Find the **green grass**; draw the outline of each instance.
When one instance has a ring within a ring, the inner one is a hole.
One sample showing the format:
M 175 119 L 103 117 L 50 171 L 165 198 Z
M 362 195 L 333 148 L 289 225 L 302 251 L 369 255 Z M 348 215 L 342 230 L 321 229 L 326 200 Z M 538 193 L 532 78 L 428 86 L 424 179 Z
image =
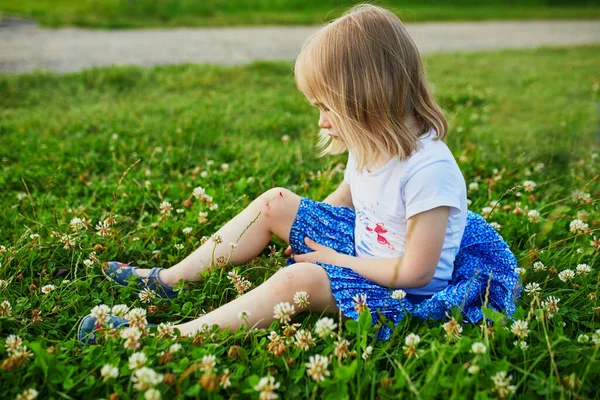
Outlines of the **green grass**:
M 0 76 L 0 275 L 0 300 L 11 303 L 11 314 L 0 318 L 0 398 L 12 398 L 31 386 L 45 398 L 107 398 L 114 392 L 125 398 L 142 398 L 132 387 L 127 359 L 133 351 L 124 349 L 121 340 L 108 340 L 99 346 L 83 347 L 74 340 L 77 321 L 98 304 L 127 304 L 152 310 L 136 297 L 135 286 L 121 289 L 102 277 L 99 263 L 87 268 L 83 263 L 95 248 L 100 261 L 116 259 L 141 265 L 167 267 L 178 261 L 263 191 L 275 186 L 286 186 L 301 195 L 321 200 L 343 179 L 337 166 L 345 157 L 317 158 L 314 149 L 318 114 L 295 88 L 290 63 L 256 63 L 242 67 L 182 65 L 147 69 L 128 67 L 89 70 L 70 75 L 36 74 Z M 189 338 L 179 340 L 183 347 L 169 362 L 158 362 L 173 341 L 146 336 L 142 345 L 151 367 L 162 374 L 174 374 L 179 385 L 158 384 L 164 398 L 184 397 L 199 398 L 259 397 L 253 388 L 259 378 L 272 374 L 280 384 L 279 396 L 324 398 L 349 396 L 353 398 L 498 398 L 492 376 L 507 370 L 520 398 L 591 398 L 597 394 L 600 342 L 598 315 L 598 251 L 590 242 L 600 236 L 598 119 L 600 46 L 470 54 L 443 54 L 426 56 L 427 72 L 450 123 L 449 143 L 468 183 L 479 182 L 479 190 L 469 190 L 470 209 L 480 213 L 493 200 L 502 200 L 489 220 L 501 224 L 500 230 L 524 269 L 523 284 L 538 282 L 542 290 L 538 300 L 523 292 L 514 318 L 529 321 L 528 350 L 516 348 L 510 322 L 493 315 L 495 336 L 489 337 L 479 326 L 465 324 L 459 341 L 448 340 L 439 321 L 403 320 L 390 343 L 373 343 L 367 338 L 369 320 L 345 326 L 341 334 L 358 354 L 356 359 L 333 360 L 327 380 L 319 384 L 308 378 L 304 364 L 312 354 L 332 355 L 334 338 L 316 339 L 316 346 L 305 352 L 291 346 L 278 358 L 266 350 L 268 331 L 226 332 L 200 336 L 204 344 L 192 344 Z M 226 275 L 228 268 L 212 271 L 203 282 L 171 302 L 156 300 L 150 323 L 187 320 L 237 297 Z M 234 268 L 257 286 L 285 264 L 282 241 L 249 266 Z M 203 374 L 192 367 L 206 354 L 216 354 L 218 374 L 229 368 L 232 386 L 209 393 L 198 380 Z M 34 356 L 21 366 L 9 365 L 5 340 L 10 334 L 20 335 Z M 203 186 L 220 207 L 212 212 L 195 199 L 186 207 L 195 186 Z M 556 273 L 580 264 L 592 266 L 592 272 L 565 283 Z M 559 309 L 551 319 L 545 319 L 539 302 L 551 295 L 560 298 Z M 406 356 L 403 344 L 409 332 L 420 335 L 419 358 Z M 98 237 L 93 226 L 113 215 L 117 222 L 110 237 Z M 120 377 L 103 382 L 99 372 L 104 364 L 119 366 Z M 591 232 L 576 234 L 569 231 L 571 220 L 585 218 Z M 91 226 L 75 234 L 68 225 L 74 216 L 90 220 Z M 540 211 L 540 223 L 512 212 L 518 201 L 522 209 Z M 166 200 L 182 211 L 163 219 L 158 204 Z M 319 315 L 304 314 L 294 320 L 311 330 Z M 68 250 L 52 232 L 71 235 L 77 245 Z M 487 353 L 477 356 L 469 351 L 474 342 L 485 342 Z M 590 194 L 590 202 L 574 201 L 572 193 L 578 190 Z M 527 179 L 537 183 L 531 194 L 518 187 Z M 360 356 L 366 345 L 374 345 L 373 355 L 364 362 Z M 239 346 L 240 359 L 226 356 L 233 345 Z M 198 224 L 199 211 L 208 211 L 208 223 Z M 39 289 L 51 283 L 57 288 L 45 296 Z M 481 370 L 472 376 L 466 367 L 475 363 Z M 549 270 L 534 270 L 533 262 L 541 261 Z M 189 237 L 181 232 L 186 226 L 194 229 Z M 578 341 L 579 335 L 586 335 L 588 343 Z M 276 321 L 271 330 L 282 332 Z
M 43 25 L 52 27 L 73 26 L 100 28 L 124 28 L 147 27 L 259 25 L 283 25 L 316 24 L 336 18 L 357 1 L 321 0 L 226 0 L 197 1 L 187 0 L 96 0 L 92 1 L 62 0 L 49 1 L 45 0 L 0 0 L 0 11 L 6 14 L 33 18 Z M 600 7 L 597 2 L 589 0 L 526 0 L 522 1 L 500 0 L 477 1 L 473 0 L 436 1 L 414 0 L 388 0 L 377 3 L 395 11 L 406 22 L 488 20 L 569 19 L 596 19 L 600 17 Z

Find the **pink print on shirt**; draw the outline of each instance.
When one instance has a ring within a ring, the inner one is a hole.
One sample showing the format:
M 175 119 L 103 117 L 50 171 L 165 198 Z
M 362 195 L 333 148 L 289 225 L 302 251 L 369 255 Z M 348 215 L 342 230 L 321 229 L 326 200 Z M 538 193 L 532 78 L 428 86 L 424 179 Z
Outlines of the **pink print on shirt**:
M 384 228 L 384 223 L 380 222 L 377 222 L 374 228 L 369 227 L 371 226 L 366 226 L 366 230 L 369 232 L 375 232 L 377 235 L 377 239 L 378 243 L 386 246 L 392 250 L 395 250 L 394 246 L 384 237 L 384 233 L 385 234 L 389 232 Z

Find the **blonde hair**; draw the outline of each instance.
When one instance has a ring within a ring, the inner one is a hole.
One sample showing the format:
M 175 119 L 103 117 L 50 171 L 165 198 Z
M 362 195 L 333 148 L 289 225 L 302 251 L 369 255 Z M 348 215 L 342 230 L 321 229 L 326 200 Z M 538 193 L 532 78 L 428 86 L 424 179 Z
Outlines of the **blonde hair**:
M 334 140 L 321 130 L 318 146 L 323 147 L 321 155 L 343 153 L 348 147 L 356 158 L 358 170 L 362 170 L 368 162 L 381 155 L 397 155 L 400 160 L 406 159 L 416 150 L 419 137 L 432 130 L 436 130 L 438 139 L 443 139 L 447 132 L 447 123 L 442 111 L 432 95 L 426 80 L 418 50 L 399 18 L 389 11 L 377 6 L 362 4 L 352 8 L 341 17 L 329 23 L 307 39 L 296 61 L 294 72 L 297 85 L 300 90 L 299 79 L 303 81 L 315 100 L 328 108 L 327 115 L 337 125 L 342 142 Z M 414 126 L 407 126 L 412 119 Z

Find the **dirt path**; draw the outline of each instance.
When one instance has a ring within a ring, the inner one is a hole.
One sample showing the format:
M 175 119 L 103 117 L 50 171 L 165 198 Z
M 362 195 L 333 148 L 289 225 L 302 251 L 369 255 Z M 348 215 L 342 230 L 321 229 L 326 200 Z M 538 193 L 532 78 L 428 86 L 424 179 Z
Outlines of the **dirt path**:
M 150 30 L 120 30 L 44 29 L 31 25 L 23 25 L 16 23 L 0 27 L 0 72 L 25 72 L 38 69 L 63 73 L 76 71 L 94 66 L 132 64 L 145 66 L 191 62 L 198 63 L 233 64 L 245 63 L 255 60 L 293 60 L 299 51 L 303 42 L 318 27 L 256 27 Z M 406 25 L 422 53 L 445 51 L 475 51 L 487 49 L 514 48 L 527 48 L 548 45 L 568 45 L 600 43 L 600 21 L 534 21 L 526 22 L 431 23 Z

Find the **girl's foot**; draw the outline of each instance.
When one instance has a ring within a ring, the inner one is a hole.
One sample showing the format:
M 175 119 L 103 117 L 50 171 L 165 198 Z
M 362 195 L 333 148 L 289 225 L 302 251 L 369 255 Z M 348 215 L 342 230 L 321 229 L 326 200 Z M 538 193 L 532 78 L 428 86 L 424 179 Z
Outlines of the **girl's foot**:
M 77 334 L 77 338 L 80 343 L 85 344 L 96 344 L 97 340 L 97 336 L 96 331 L 100 329 L 100 327 L 97 323 L 97 319 L 91 316 L 91 314 L 84 317 L 81 321 L 78 328 Z M 109 315 L 108 325 L 115 329 L 124 326 L 129 326 L 129 322 L 124 318 Z
M 112 261 L 104 264 L 102 270 L 103 274 L 109 279 L 122 285 L 127 286 L 131 275 L 135 276 L 141 290 L 146 289 L 146 288 L 155 292 L 161 297 L 172 298 L 177 297 L 177 292 L 170 286 L 163 282 L 158 273 L 164 268 L 152 268 L 147 275 L 143 273 L 147 271 L 140 271 L 145 276 L 141 276 L 135 273 L 138 268 L 120 262 Z

